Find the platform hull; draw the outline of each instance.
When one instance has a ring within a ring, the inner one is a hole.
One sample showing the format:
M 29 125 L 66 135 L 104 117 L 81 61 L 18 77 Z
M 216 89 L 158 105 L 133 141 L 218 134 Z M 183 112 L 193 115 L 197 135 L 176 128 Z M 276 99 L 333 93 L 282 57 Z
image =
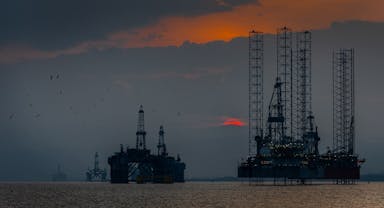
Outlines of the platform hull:
M 254 157 L 245 162 L 241 163 L 238 167 L 238 177 L 243 178 L 276 178 L 299 179 L 339 179 L 356 180 L 360 179 L 360 167 L 356 156 L 335 156 L 331 156 L 315 157 L 308 159 L 308 157 L 304 156 L 300 158 L 282 159 L 278 157 Z
M 153 155 L 147 150 L 128 149 L 125 151 L 118 152 L 108 158 L 108 162 L 110 166 L 111 183 L 127 183 L 130 181 L 135 181 L 138 183 L 145 183 L 149 182 L 154 183 L 165 183 L 184 182 L 184 172 L 186 167 L 185 163 L 178 160 L 173 157 L 165 156 Z
M 243 178 L 277 178 L 300 179 L 353 179 L 357 180 L 360 179 L 360 168 L 356 167 L 352 168 L 337 168 L 333 167 L 319 168 L 312 169 L 300 167 L 256 167 L 238 166 L 238 177 Z

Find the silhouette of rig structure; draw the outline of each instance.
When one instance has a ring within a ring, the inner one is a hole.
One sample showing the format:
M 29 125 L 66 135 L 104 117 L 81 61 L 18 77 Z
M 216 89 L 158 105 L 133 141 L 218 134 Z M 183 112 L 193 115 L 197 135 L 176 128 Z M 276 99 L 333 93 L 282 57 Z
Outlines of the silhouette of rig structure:
M 93 181 L 106 181 L 107 172 L 106 169 L 103 169 L 99 168 L 99 156 L 97 152 L 96 151 L 94 158 L 94 168 L 92 169 L 88 169 L 86 173 L 86 180 L 90 182 Z
M 60 182 L 61 181 L 67 181 L 67 176 L 63 171 L 62 173 L 61 167 L 59 164 L 57 167 L 57 172 L 55 172 L 52 176 L 52 181 Z
M 246 160 L 242 161 L 238 167 L 238 178 L 256 178 L 259 182 L 266 178 L 273 179 L 275 184 L 282 181 L 286 184 L 287 180 L 303 183 L 312 179 L 325 179 L 332 180 L 338 184 L 346 184 L 355 183 L 360 177 L 360 167 L 364 160 L 359 158 L 355 151 L 355 115 L 354 62 L 354 49 L 341 49 L 333 52 L 333 149 L 328 148 L 327 153 L 319 154 L 318 145 L 320 139 L 312 110 L 311 57 L 311 32 L 307 31 L 294 33 L 287 26 L 277 30 L 276 40 L 277 44 L 277 77 L 273 89 L 273 93 L 268 106 L 266 123 L 264 127 L 263 74 L 264 65 L 263 52 L 264 43 L 262 32 L 250 31 L 249 36 L 249 155 Z
M 157 155 L 153 155 L 146 147 L 146 132 L 144 126 L 144 111 L 141 105 L 138 114 L 138 123 L 136 135 L 136 148 L 128 148 L 124 149 L 123 145 L 121 145 L 120 152 L 116 152 L 115 154 L 108 158 L 108 163 L 110 166 L 111 183 L 127 183 L 130 181 L 135 181 L 138 183 L 145 183 L 149 182 L 156 183 L 165 183 L 184 182 L 184 171 L 186 167 L 185 163 L 181 162 L 179 155 L 175 158 L 168 155 L 164 138 L 164 130 L 163 126 L 160 126 L 159 135 L 159 139 L 157 147 L 158 151 Z

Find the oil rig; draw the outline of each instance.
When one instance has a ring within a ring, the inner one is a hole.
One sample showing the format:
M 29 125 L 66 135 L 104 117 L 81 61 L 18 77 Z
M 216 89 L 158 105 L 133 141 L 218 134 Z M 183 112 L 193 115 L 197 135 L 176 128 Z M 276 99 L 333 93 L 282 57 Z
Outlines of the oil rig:
M 94 168 L 92 169 L 88 169 L 86 173 L 86 180 L 90 182 L 95 181 L 106 181 L 107 172 L 106 169 L 103 169 L 99 168 L 99 157 L 98 152 L 96 152 L 94 158 Z
M 110 171 L 111 183 L 129 183 L 129 181 L 134 181 L 137 183 L 165 183 L 184 182 L 184 172 L 186 167 L 185 163 L 181 162 L 180 156 L 174 157 L 169 156 L 167 151 L 164 137 L 165 133 L 163 126 L 160 126 L 158 143 L 157 147 L 158 151 L 157 154 L 151 154 L 150 150 L 146 148 L 146 132 L 144 126 L 144 111 L 141 105 L 138 114 L 138 122 L 136 136 L 136 148 L 128 148 L 124 149 L 123 145 L 120 146 L 120 151 L 116 153 L 108 158 L 108 163 L 110 166 Z
M 277 30 L 276 38 L 277 46 L 277 76 L 274 84 L 273 91 L 268 107 L 266 122 L 264 127 L 264 94 L 263 89 L 264 51 L 264 38 L 262 32 L 250 31 L 249 36 L 249 151 L 247 159 L 242 161 L 238 166 L 238 178 L 253 178 L 260 182 L 266 179 L 273 179 L 274 185 L 282 180 L 286 184 L 287 180 L 291 182 L 295 181 L 303 184 L 313 179 L 322 179 L 331 180 L 337 184 L 354 184 L 360 177 L 360 167 L 365 160 L 359 158 L 355 151 L 355 97 L 354 74 L 354 49 L 340 49 L 333 52 L 332 68 L 333 74 L 333 148 L 328 148 L 324 154 L 319 153 L 318 145 L 320 140 L 312 108 L 311 59 L 312 52 L 311 48 L 312 36 L 310 31 L 294 32 L 286 26 Z
M 61 167 L 59 164 L 57 167 L 57 172 L 52 175 L 52 181 L 57 181 L 55 182 L 63 181 L 67 181 L 67 176 L 63 171 L 62 173 Z

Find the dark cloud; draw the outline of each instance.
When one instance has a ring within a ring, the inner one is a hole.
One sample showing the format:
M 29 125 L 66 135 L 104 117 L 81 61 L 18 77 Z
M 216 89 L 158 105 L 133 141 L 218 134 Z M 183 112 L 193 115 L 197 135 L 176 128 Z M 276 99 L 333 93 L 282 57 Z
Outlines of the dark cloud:
M 78 55 L 57 57 L 53 59 L 14 63 L 0 66 L 0 98 L 1 102 L 0 115 L 0 162 L 5 171 L 0 172 L 0 179 L 42 179 L 49 180 L 50 173 L 54 172 L 59 162 L 72 179 L 83 179 L 86 168 L 92 164 L 92 156 L 96 150 L 100 152 L 102 166 L 107 166 L 106 158 L 119 148 L 120 143 L 134 146 L 138 105 L 144 105 L 148 147 L 153 151 L 156 146 L 159 125 L 165 125 L 167 146 L 171 154 L 181 153 L 182 158 L 187 164 L 187 177 L 206 177 L 236 175 L 237 160 L 247 155 L 247 127 L 221 126 L 223 119 L 232 117 L 247 120 L 248 110 L 248 45 L 247 38 L 237 38 L 229 42 L 216 41 L 205 44 L 186 43 L 179 47 L 139 48 L 135 49 L 112 49 L 101 51 L 92 51 Z M 313 31 L 313 108 L 321 139 L 321 153 L 332 144 L 332 106 L 331 51 L 340 47 L 354 47 L 356 52 L 356 125 L 358 152 L 368 160 L 362 169 L 363 173 L 384 171 L 380 160 L 384 155 L 380 149 L 383 145 L 382 124 L 384 99 L 382 95 L 384 73 L 380 67 L 384 65 L 383 49 L 384 23 L 354 22 L 334 23 L 330 29 Z M 269 101 L 275 75 L 275 37 L 268 34 L 265 38 L 265 101 Z M 50 80 L 50 75 L 60 74 L 60 78 Z M 59 90 L 63 91 L 62 95 L 58 95 Z M 35 118 L 37 113 L 42 116 Z M 14 113 L 13 119 L 8 118 Z
M 12 44 L 26 44 L 35 48 L 46 49 L 57 49 L 71 46 L 82 41 L 100 39 L 104 38 L 108 33 L 120 30 L 138 27 L 150 24 L 162 17 L 175 15 L 182 16 L 189 16 L 200 15 L 214 12 L 227 11 L 238 5 L 254 2 L 257 0 L 163 0 L 116 0 L 112 1 L 98 0 L 65 0 L 61 1 L 41 0 L 32 1 L 26 0 L 7 0 L 0 3 L 0 26 L 2 31 L 0 34 L 0 46 Z

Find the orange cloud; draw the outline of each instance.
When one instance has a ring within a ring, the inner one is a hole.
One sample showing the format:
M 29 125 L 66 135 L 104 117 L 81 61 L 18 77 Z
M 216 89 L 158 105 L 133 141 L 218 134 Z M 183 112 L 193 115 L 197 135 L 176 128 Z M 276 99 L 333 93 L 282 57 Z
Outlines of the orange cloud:
M 381 11 L 384 6 L 384 0 L 304 0 L 300 1 L 282 0 L 260 0 L 260 3 L 253 3 L 236 7 L 232 11 L 219 12 L 198 16 L 189 17 L 183 16 L 174 16 L 162 18 L 156 23 L 152 25 L 140 28 L 123 30 L 109 34 L 105 40 L 91 41 L 87 41 L 68 49 L 53 51 L 42 51 L 36 50 L 26 47 L 9 50 L 7 49 L 0 49 L 0 62 L 8 62 L 31 59 L 52 58 L 62 55 L 67 55 L 83 53 L 91 49 L 122 48 L 152 47 L 175 46 L 179 46 L 184 42 L 188 40 L 196 43 L 205 43 L 210 41 L 219 40 L 228 41 L 236 37 L 247 36 L 249 30 L 254 29 L 268 33 L 274 33 L 276 28 L 286 25 L 296 30 L 313 29 L 320 29 L 327 28 L 332 22 L 350 20 L 380 21 L 384 21 L 384 12 Z
M 163 18 L 153 25 L 132 31 L 124 31 L 116 33 L 110 36 L 110 40 L 119 40 L 123 47 L 167 46 L 171 45 L 176 46 L 180 45 L 187 40 L 197 43 L 205 43 L 210 41 L 219 40 L 228 41 L 236 37 L 248 35 L 248 30 L 255 29 L 268 33 L 274 33 L 278 27 L 286 25 L 297 30 L 327 28 L 334 21 L 356 20 L 377 21 L 384 21 L 384 14 L 381 10 L 384 6 L 384 1 L 380 0 L 371 0 L 367 1 L 355 0 L 305 0 L 301 1 L 279 0 L 262 0 L 260 4 L 257 3 L 239 6 L 230 11 L 214 13 L 193 17 L 171 17 Z
M 226 118 L 222 124 L 224 126 L 244 126 L 246 125 L 245 122 L 244 122 L 237 118 Z

